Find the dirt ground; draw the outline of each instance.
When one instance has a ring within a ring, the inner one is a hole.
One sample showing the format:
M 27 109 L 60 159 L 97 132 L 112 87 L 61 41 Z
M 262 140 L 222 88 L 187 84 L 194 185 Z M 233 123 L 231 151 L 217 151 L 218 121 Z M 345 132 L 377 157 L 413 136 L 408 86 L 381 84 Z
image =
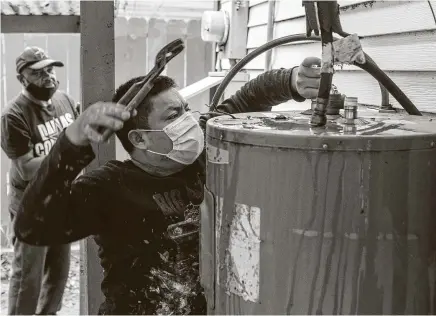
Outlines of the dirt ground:
M 71 253 L 71 263 L 68 282 L 65 291 L 63 301 L 63 308 L 57 315 L 79 315 L 79 297 L 80 293 L 79 291 L 80 281 L 79 283 L 80 263 L 79 250 L 77 247 L 73 247 Z M 11 262 L 13 253 L 10 251 L 5 251 L 1 250 L 1 285 L 0 289 L 1 293 L 0 300 L 0 315 L 7 315 L 7 302 L 9 283 L 9 278 L 11 266 Z

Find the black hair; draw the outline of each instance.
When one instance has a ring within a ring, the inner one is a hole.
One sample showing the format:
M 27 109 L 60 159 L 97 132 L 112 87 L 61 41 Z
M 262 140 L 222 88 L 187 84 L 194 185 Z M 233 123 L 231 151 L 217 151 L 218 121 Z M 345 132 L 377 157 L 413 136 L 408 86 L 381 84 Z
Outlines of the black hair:
M 162 75 L 155 79 L 153 87 L 148 94 L 144 101 L 137 107 L 137 116 L 125 122 L 123 128 L 116 133 L 117 136 L 124 148 L 129 153 L 131 153 L 134 147 L 128 138 L 128 133 L 132 130 L 139 128 L 145 129 L 149 127 L 148 120 L 148 116 L 152 109 L 152 106 L 149 101 L 151 97 L 155 96 L 162 92 L 166 91 L 172 88 L 176 88 L 177 86 L 174 80 L 167 76 Z M 141 81 L 146 77 L 140 76 L 131 79 L 118 87 L 112 99 L 113 102 L 118 102 L 129 89 L 134 84 Z

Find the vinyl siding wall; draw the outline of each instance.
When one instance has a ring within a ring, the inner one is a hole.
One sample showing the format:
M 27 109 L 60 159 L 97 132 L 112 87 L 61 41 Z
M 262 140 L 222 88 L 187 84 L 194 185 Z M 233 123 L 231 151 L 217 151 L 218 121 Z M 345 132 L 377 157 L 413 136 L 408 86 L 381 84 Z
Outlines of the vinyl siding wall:
M 341 21 L 344 31 L 366 37 L 362 41 L 362 47 L 408 96 L 416 105 L 422 111 L 436 112 L 436 20 L 434 14 L 436 10 L 436 1 L 348 1 L 337 1 L 341 6 Z M 354 66 L 345 66 L 341 69 L 337 68 L 334 78 L 334 83 L 342 93 L 359 98 L 359 103 L 379 105 L 381 100 L 379 85 L 370 75 Z M 300 0 L 282 0 L 276 2 L 275 11 L 274 38 L 292 34 L 305 33 L 306 28 L 304 10 Z M 321 56 L 321 44 L 307 41 L 283 46 L 274 49 L 272 56 L 273 68 L 290 67 L 297 65 L 307 56 Z M 248 28 L 247 53 L 253 50 L 266 42 L 268 10 L 268 2 L 264 0 L 252 1 L 250 5 Z M 263 72 L 265 64 L 265 56 L 261 55 L 245 67 L 252 78 Z M 292 106 L 292 101 L 279 107 L 281 109 Z M 390 96 L 391 102 L 394 106 L 399 107 L 398 103 Z M 228 63 L 223 62 L 224 68 L 229 68 Z

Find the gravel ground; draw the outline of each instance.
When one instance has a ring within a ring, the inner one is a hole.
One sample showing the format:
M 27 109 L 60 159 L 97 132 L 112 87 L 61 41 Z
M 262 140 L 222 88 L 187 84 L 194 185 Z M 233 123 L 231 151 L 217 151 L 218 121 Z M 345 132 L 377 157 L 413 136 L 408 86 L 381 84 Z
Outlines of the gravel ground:
M 68 281 L 66 287 L 63 300 L 63 308 L 57 315 L 79 315 L 79 302 L 80 294 L 79 290 L 80 284 L 79 280 L 80 270 L 80 262 L 79 251 L 77 247 L 73 247 L 71 253 L 71 263 Z M 9 277 L 11 266 L 11 262 L 13 254 L 11 251 L 1 251 L 1 284 L 0 291 L 1 289 L 0 306 L 0 315 L 7 315 L 7 302 L 9 282 Z

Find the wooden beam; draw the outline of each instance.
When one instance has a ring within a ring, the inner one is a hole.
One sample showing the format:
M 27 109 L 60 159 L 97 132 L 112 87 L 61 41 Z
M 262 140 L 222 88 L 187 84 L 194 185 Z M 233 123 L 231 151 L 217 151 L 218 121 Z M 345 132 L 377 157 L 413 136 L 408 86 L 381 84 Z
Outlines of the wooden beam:
M 98 101 L 110 101 L 114 92 L 115 76 L 115 69 L 114 65 L 115 57 L 114 26 L 114 1 L 86 1 L 82 0 L 80 4 L 81 17 L 80 21 L 81 31 L 81 63 L 82 85 L 82 105 L 85 109 L 90 105 Z M 81 243 L 81 290 L 80 311 L 82 315 L 96 315 L 103 298 L 100 288 L 103 274 L 97 254 L 97 246 L 92 238 L 88 238 Z M 115 159 L 115 140 L 113 136 L 108 143 L 93 147 L 97 158 L 86 168 L 85 173 L 104 164 L 109 160 Z
M 196 96 L 218 85 L 222 82 L 224 78 L 224 73 L 223 76 L 219 77 L 220 76 L 209 76 L 202 79 L 190 85 L 179 90 L 179 92 L 182 96 L 184 98 L 187 100 L 191 99 Z
M 1 33 L 76 33 L 80 32 L 80 17 L 75 15 L 5 15 L 1 14 Z

